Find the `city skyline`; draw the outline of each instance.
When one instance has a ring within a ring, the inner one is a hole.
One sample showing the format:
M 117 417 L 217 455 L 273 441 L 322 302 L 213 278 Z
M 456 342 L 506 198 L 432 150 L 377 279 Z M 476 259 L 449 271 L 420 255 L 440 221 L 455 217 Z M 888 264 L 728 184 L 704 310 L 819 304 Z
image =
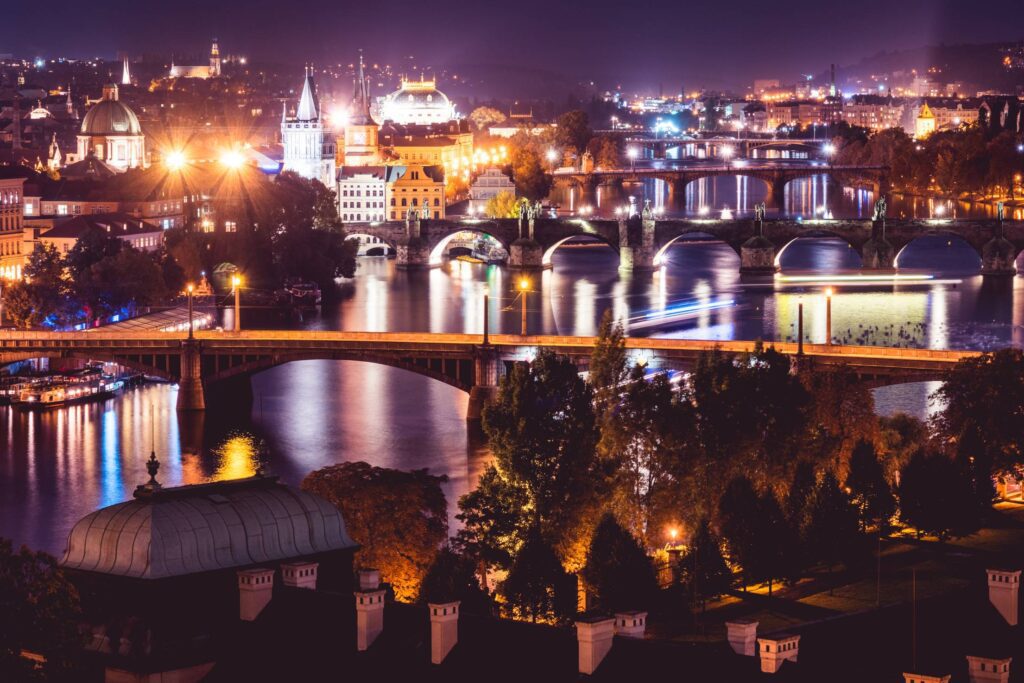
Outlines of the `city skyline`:
M 818 2 L 793 0 L 771 13 L 756 13 L 756 3 L 739 0 L 726 7 L 660 7 L 647 1 L 627 13 L 609 1 L 544 6 L 531 0 L 514 8 L 469 7 L 446 0 L 432 6 L 428 14 L 406 0 L 391 3 L 387 19 L 349 4 L 310 3 L 302 12 L 284 13 L 277 4 L 259 0 L 249 6 L 249 16 L 267 18 L 253 25 L 239 20 L 233 5 L 222 0 L 147 11 L 144 17 L 119 0 L 84 9 L 65 0 L 58 0 L 43 10 L 31 4 L 18 4 L 5 28 L 0 28 L 0 52 L 26 57 L 109 57 L 115 54 L 203 54 L 211 36 L 220 38 L 224 53 L 242 53 L 264 62 L 351 62 L 360 47 L 375 61 L 398 63 L 409 54 L 436 67 L 498 66 L 543 69 L 578 80 L 621 82 L 649 88 L 662 84 L 668 93 L 685 87 L 737 88 L 759 78 L 793 79 L 804 73 L 820 74 L 832 63 L 847 67 L 879 53 L 950 44 L 1021 40 L 1020 28 L 1007 19 L 1016 8 L 1013 0 L 989 2 L 984 11 L 950 2 L 905 2 L 895 5 L 867 0 L 838 21 L 832 6 Z M 70 21 L 48 27 L 48 18 L 56 14 Z M 601 45 L 601 50 L 588 50 L 586 45 Z

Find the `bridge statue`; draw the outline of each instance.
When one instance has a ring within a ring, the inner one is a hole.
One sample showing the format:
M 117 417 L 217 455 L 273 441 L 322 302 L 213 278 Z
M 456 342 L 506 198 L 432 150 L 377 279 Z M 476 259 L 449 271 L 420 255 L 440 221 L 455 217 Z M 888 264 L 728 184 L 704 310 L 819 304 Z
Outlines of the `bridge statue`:
M 882 197 L 875 202 L 874 211 L 872 219 L 874 221 L 884 221 L 886 216 L 887 208 L 886 198 Z
M 766 211 L 766 205 L 764 201 L 758 204 L 755 204 L 754 209 L 755 215 L 754 219 L 758 235 L 763 236 L 763 223 Z
M 997 219 L 1001 224 L 1004 220 L 1004 203 L 1000 201 L 997 204 Z
M 651 206 L 650 199 L 645 198 L 644 202 L 644 206 L 642 210 L 641 215 L 642 219 L 647 220 L 653 218 L 653 210 Z
M 430 215 L 429 205 L 425 201 L 422 207 L 422 219 L 428 219 Z

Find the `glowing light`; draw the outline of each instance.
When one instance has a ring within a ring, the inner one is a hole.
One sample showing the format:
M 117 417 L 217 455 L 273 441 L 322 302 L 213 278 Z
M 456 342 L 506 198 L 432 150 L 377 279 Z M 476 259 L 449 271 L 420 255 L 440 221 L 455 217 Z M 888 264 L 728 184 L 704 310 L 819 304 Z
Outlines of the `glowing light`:
M 733 217 L 733 212 L 728 208 L 730 207 L 725 207 L 721 213 L 721 220 L 731 220 Z
M 827 156 L 831 156 L 836 153 L 836 148 L 834 144 L 830 143 L 826 143 L 822 148 L 823 153 Z
M 702 216 L 706 216 L 710 214 L 710 208 L 706 205 L 701 205 L 698 210 L 698 214 Z
M 192 294 L 194 290 L 194 286 L 192 283 L 188 283 L 186 287 L 186 292 L 187 290 L 188 294 Z
M 776 275 L 776 280 L 782 283 L 816 284 L 835 283 L 853 284 L 862 283 L 895 282 L 921 282 L 933 280 L 935 276 L 928 274 L 890 274 L 858 275 L 830 275 L 826 276 L 812 275 Z
M 670 538 L 673 542 L 676 541 L 679 535 L 679 530 L 675 527 L 671 527 L 668 532 Z
M 935 216 L 943 216 L 946 210 L 944 205 L 939 204 L 934 207 L 933 212 Z
M 233 150 L 227 150 L 220 156 L 220 162 L 226 167 L 230 169 L 239 169 L 245 162 L 245 157 L 237 150 L 231 149 Z
M 735 153 L 735 149 L 730 145 L 726 145 L 721 148 L 720 152 L 722 156 L 726 159 L 730 159 Z
M 171 171 L 177 171 L 184 167 L 187 163 L 187 159 L 184 153 L 178 149 L 167 153 L 164 162 L 166 168 Z
M 232 289 L 237 289 L 241 286 L 242 282 L 242 276 L 235 274 L 237 275 L 232 275 L 231 279 Z
M 630 147 L 627 151 L 627 155 L 630 160 L 634 160 L 638 157 L 639 153 L 638 149 L 635 147 Z
M 825 292 L 824 291 L 826 298 L 831 298 L 833 295 L 833 289 L 830 285 L 829 287 L 826 287 Z
M 349 119 L 349 115 L 347 109 L 341 105 L 335 105 L 331 110 L 329 115 L 331 123 L 335 129 L 343 129 L 348 125 Z
M 553 149 L 548 149 L 546 153 L 546 157 L 549 162 L 553 164 L 557 161 L 558 157 L 557 151 Z
M 525 278 L 521 278 L 518 284 L 520 290 L 525 292 L 525 291 L 529 290 L 530 285 L 530 281 Z

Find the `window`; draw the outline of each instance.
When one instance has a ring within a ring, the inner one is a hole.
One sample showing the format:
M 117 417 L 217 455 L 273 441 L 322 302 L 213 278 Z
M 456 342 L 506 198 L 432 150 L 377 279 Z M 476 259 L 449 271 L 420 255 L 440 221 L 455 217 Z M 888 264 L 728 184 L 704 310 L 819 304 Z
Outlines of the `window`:
M 225 226 L 225 232 L 234 233 L 237 229 L 237 225 L 235 221 L 225 221 L 224 228 Z
M 401 200 L 401 206 L 405 207 L 406 205 L 407 207 L 407 199 L 403 197 Z

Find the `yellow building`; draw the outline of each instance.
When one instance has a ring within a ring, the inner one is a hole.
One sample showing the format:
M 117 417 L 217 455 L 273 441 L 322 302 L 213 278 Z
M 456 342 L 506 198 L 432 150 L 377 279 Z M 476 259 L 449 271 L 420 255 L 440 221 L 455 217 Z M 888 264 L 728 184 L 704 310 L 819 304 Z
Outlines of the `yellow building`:
M 387 206 L 389 220 L 403 220 L 410 209 L 414 209 L 423 217 L 424 206 L 428 212 L 427 218 L 442 220 L 445 216 L 445 193 L 444 172 L 441 167 L 434 165 L 409 164 L 386 167 L 387 173 L 385 202 Z
M 0 169 L 0 278 L 7 280 L 17 280 L 21 278 L 24 261 L 22 232 L 24 207 L 23 196 L 23 186 L 26 179 L 17 169 Z
M 927 102 L 923 104 L 916 120 L 915 129 L 915 139 L 924 139 L 936 131 L 936 119 Z

